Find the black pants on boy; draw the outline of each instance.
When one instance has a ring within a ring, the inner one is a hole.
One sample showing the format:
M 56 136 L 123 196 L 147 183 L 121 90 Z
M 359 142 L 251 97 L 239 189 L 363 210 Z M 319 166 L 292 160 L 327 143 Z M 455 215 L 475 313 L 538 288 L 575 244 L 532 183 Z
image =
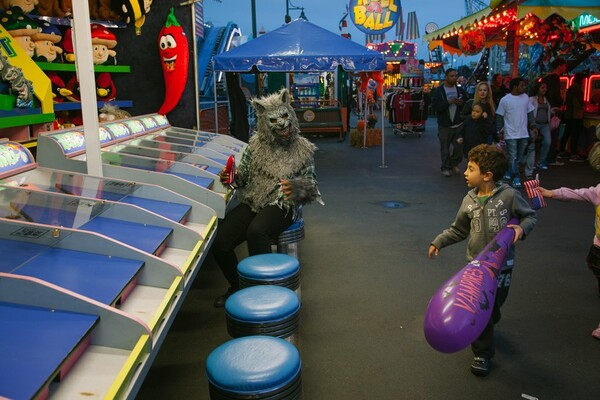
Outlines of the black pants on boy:
M 222 272 L 234 291 L 239 289 L 239 285 L 237 269 L 238 260 L 234 249 L 243 242 L 247 241 L 249 256 L 253 255 L 271 253 L 272 240 L 276 238 L 293 223 L 291 211 L 283 210 L 277 206 L 268 206 L 262 209 L 257 213 L 253 212 L 247 204 L 240 204 L 228 213 L 224 219 L 219 222 L 215 239 L 211 247 L 213 255 Z
M 501 317 L 501 313 L 500 309 L 507 297 L 512 279 L 512 274 L 513 268 L 502 270 L 498 278 L 498 286 L 492 314 L 490 320 L 479 337 L 472 343 L 471 348 L 473 353 L 476 357 L 493 358 L 495 354 L 494 325 L 500 321 Z

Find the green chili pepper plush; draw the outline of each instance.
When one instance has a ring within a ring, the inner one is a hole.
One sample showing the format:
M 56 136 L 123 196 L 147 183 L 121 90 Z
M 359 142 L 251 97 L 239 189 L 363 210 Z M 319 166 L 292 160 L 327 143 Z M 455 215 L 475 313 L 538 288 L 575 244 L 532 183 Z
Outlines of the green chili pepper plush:
M 165 84 L 165 98 L 163 103 L 159 109 L 158 114 L 165 115 L 174 109 L 178 103 L 184 91 L 188 76 L 189 54 L 188 41 L 185 33 L 175 17 L 173 8 L 171 8 L 164 27 L 160 30 L 158 43 Z

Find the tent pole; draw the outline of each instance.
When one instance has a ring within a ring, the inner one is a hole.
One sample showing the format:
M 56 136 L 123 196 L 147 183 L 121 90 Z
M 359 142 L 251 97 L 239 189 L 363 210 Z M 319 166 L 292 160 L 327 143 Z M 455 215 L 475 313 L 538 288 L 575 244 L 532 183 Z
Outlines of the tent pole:
M 363 95 L 363 100 L 364 104 L 363 107 L 363 122 L 364 120 L 363 129 L 363 144 L 362 148 L 367 148 L 366 144 L 367 134 L 367 127 L 368 97 L 368 88 Z
M 198 57 L 194 55 L 194 92 L 196 101 L 195 102 L 196 124 L 199 131 L 200 129 L 200 98 L 198 80 Z M 196 4 L 192 3 L 190 7 L 191 18 L 193 22 L 192 36 L 193 40 L 193 54 L 196 55 L 197 53 L 197 39 L 198 41 L 197 32 L 197 23 L 195 15 Z
M 216 76 L 215 65 L 214 60 L 212 60 L 213 78 L 213 87 L 214 109 L 215 131 L 215 133 L 219 133 L 218 116 L 217 92 L 216 88 L 217 82 Z
M 382 151 L 381 155 L 382 159 L 382 164 L 381 162 L 380 168 L 387 168 L 387 165 L 385 163 L 385 127 L 384 114 L 384 110 L 385 104 L 384 97 L 382 94 L 381 101 L 381 135 Z M 382 91 L 383 94 L 385 94 L 385 86 L 383 86 Z

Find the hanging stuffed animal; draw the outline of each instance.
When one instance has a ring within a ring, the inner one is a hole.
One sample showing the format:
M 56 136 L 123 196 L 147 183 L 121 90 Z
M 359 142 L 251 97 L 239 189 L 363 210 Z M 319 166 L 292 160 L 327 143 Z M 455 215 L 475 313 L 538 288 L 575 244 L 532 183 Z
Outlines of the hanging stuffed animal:
M 185 89 L 188 75 L 189 55 L 188 41 L 185 33 L 175 17 L 173 7 L 171 9 L 164 26 L 160 31 L 158 41 L 159 49 L 159 53 L 162 64 L 165 86 L 165 100 L 157 112 L 164 116 L 176 107 Z
M 111 0 L 111 9 L 121 15 L 121 19 L 127 24 L 133 24 L 135 27 L 136 35 L 141 35 L 141 28 L 145 22 L 145 16 L 150 10 L 152 4 L 152 0 Z

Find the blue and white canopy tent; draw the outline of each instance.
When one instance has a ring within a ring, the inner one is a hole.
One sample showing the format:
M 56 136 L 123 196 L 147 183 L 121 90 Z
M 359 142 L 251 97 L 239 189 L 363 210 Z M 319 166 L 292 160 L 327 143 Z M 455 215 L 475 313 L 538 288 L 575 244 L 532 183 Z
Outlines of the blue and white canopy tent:
M 298 19 L 231 50 L 213 57 L 215 71 L 240 72 L 314 72 L 333 71 L 340 67 L 344 70 L 350 72 L 380 71 L 385 70 L 385 62 L 382 55 L 359 44 L 302 19 Z
M 298 19 L 233 49 L 213 57 L 214 71 L 247 73 L 252 72 L 315 72 L 334 71 L 340 68 L 348 72 L 385 71 L 386 64 L 382 54 L 302 19 Z M 383 109 L 381 119 L 383 123 Z

